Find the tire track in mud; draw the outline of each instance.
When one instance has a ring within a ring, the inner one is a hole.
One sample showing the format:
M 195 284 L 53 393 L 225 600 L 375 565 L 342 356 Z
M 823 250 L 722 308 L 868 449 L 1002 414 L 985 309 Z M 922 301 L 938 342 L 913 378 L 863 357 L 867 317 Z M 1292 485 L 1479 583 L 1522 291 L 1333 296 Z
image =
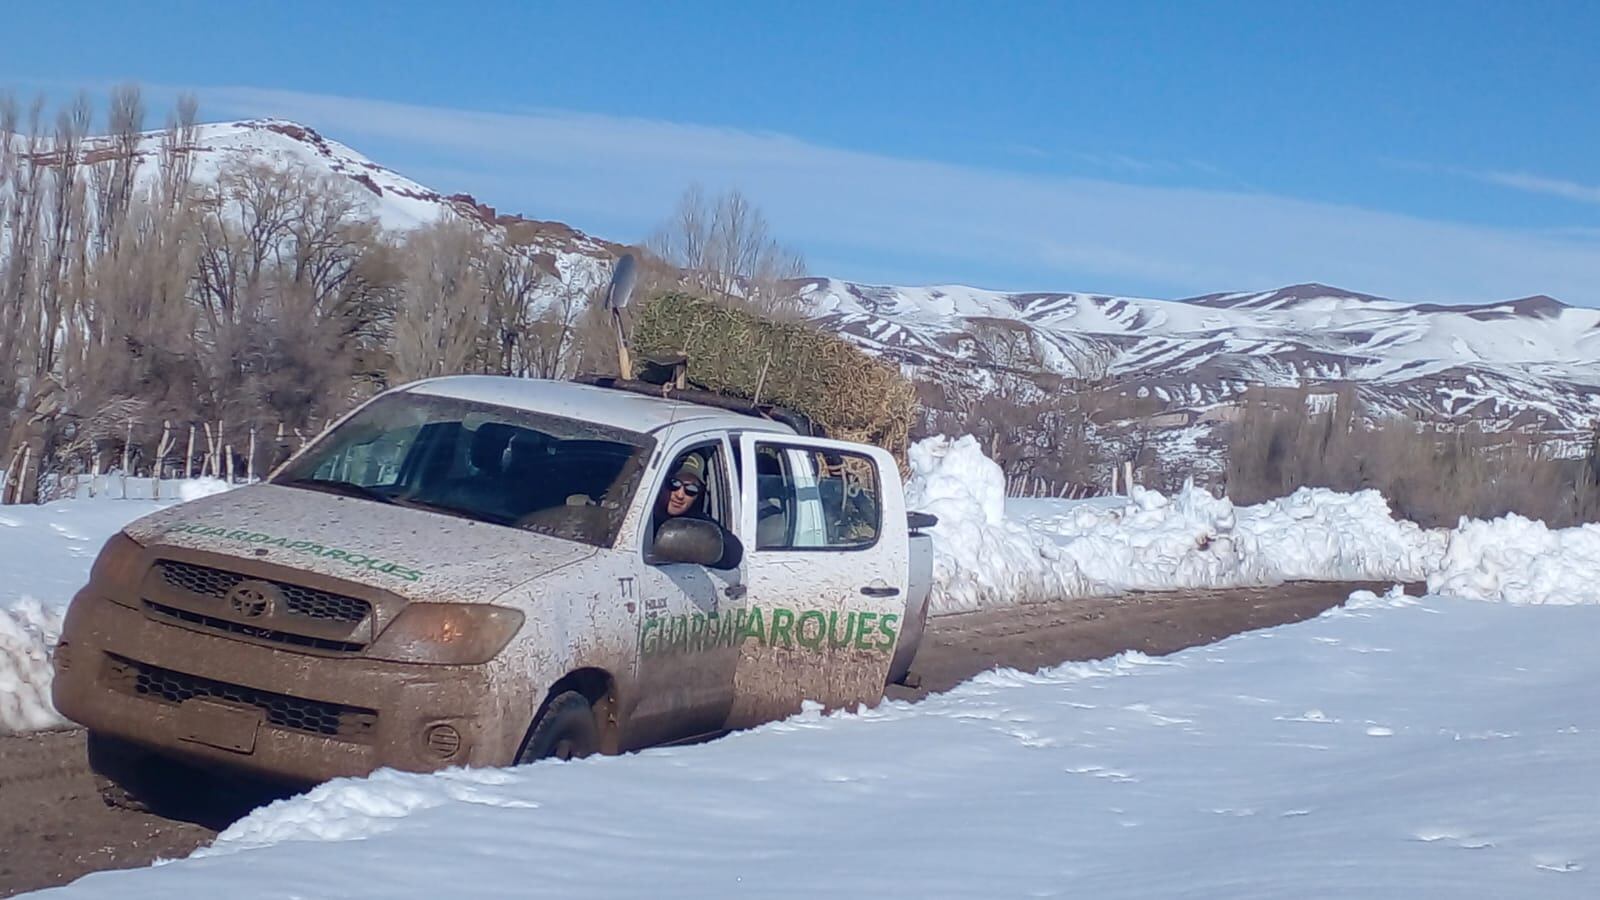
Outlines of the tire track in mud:
M 11 798 L 17 796 L 8 790 L 50 780 L 68 782 L 91 776 L 85 760 L 81 754 L 60 754 L 57 745 L 62 739 L 60 730 L 30 734 L 14 735 L 0 735 L 0 793 L 0 797 Z
M 1216 641 L 1241 632 L 1301 621 L 1342 603 L 1356 589 L 1384 593 L 1392 582 L 1294 582 L 1271 587 L 1153 592 L 1010 607 L 944 616 L 931 621 L 912 670 L 922 678 L 918 688 L 891 686 L 887 693 L 890 698 L 913 700 L 947 690 L 984 671 L 1000 666 L 1032 672 L 1065 662 L 1101 659 L 1130 649 L 1157 656 Z M 1423 584 L 1406 585 L 1407 593 L 1421 595 Z
M 66 730 L 0 736 L 0 897 L 72 881 L 88 872 L 148 864 L 159 858 L 181 857 L 212 838 L 216 832 L 201 826 L 128 811 L 111 809 L 103 805 L 87 763 L 83 730 Z
M 1240 632 L 1309 618 L 1342 602 L 1355 589 L 1386 591 L 1388 583 L 1294 583 L 1270 588 L 1168 592 L 1034 605 L 945 616 L 931 621 L 913 670 L 922 678 L 918 688 L 890 687 L 889 698 L 915 700 L 950 688 L 985 670 L 1003 666 L 1031 671 L 1068 661 L 1099 659 L 1130 649 L 1160 656 Z M 179 858 L 210 842 L 226 820 L 199 824 L 105 806 L 85 759 L 85 733 L 80 729 L 0 736 L 0 897 L 67 883 L 90 872 L 147 865 L 159 858 Z

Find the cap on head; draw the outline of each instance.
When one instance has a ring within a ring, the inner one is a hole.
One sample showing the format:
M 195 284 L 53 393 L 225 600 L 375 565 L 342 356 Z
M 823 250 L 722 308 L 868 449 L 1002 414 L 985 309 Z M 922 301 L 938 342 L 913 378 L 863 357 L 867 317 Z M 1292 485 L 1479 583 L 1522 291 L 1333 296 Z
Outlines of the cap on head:
M 680 462 L 678 467 L 672 476 L 679 479 L 691 477 L 698 482 L 704 483 L 704 472 L 705 464 L 703 459 L 697 454 L 691 453 L 684 457 Z

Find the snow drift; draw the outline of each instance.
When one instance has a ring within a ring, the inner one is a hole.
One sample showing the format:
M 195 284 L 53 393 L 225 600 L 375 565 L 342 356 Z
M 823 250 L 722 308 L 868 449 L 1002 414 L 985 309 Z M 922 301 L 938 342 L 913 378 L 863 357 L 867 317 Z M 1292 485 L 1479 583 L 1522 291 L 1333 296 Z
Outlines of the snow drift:
M 970 436 L 958 439 L 930 438 L 911 448 L 908 504 L 939 516 L 940 524 L 932 530 L 936 556 L 935 612 L 946 613 L 1015 603 L 1150 590 L 1267 585 L 1293 580 L 1371 580 L 1420 581 L 1439 564 L 1449 536 L 1394 518 L 1385 500 L 1376 491 L 1342 494 L 1322 489 L 1302 489 L 1285 498 L 1250 507 L 1237 507 L 1191 485 L 1172 497 L 1135 487 L 1130 497 L 1088 501 L 1006 500 L 1003 474 Z
M 1445 558 L 1427 577 L 1429 592 L 1521 604 L 1600 604 L 1600 523 L 1562 529 L 1550 529 L 1542 522 L 1510 514 L 1491 521 L 1463 520 L 1451 534 Z
M 74 593 L 86 582 L 90 567 L 104 542 L 131 520 L 161 508 L 228 488 L 220 479 L 197 479 L 191 482 L 163 482 L 160 491 L 165 500 L 107 498 L 123 492 L 123 480 L 113 477 L 99 484 L 97 498 L 66 500 L 40 506 L 24 505 L 0 506 L 0 733 L 40 729 L 65 724 L 50 703 L 50 654 L 59 636 L 63 614 Z M 126 491 L 130 497 L 149 496 L 154 491 L 149 479 L 126 479 Z
M 0 607 L 0 732 L 38 730 L 66 724 L 55 710 L 50 699 L 51 680 L 50 653 L 60 635 L 64 607 L 46 607 L 37 599 L 25 596 L 13 601 L 9 607 Z

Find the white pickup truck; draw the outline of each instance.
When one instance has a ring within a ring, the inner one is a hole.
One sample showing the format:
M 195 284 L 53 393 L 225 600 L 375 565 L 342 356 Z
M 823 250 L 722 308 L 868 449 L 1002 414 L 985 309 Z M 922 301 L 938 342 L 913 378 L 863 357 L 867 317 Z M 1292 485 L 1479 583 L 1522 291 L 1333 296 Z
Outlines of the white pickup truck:
M 600 386 L 485 376 L 457 376 L 418 382 L 386 392 L 360 407 L 259 484 L 170 508 L 134 522 L 108 542 L 70 608 L 55 659 L 54 700 L 62 713 L 90 729 L 91 762 L 112 780 L 136 777 L 150 755 L 303 783 L 390 766 L 410 770 L 500 765 L 696 739 L 786 716 L 808 699 L 833 707 L 877 702 L 887 684 L 905 677 L 921 637 L 931 584 L 930 518 L 907 512 L 895 460 L 880 448 L 810 437 L 768 418 Z

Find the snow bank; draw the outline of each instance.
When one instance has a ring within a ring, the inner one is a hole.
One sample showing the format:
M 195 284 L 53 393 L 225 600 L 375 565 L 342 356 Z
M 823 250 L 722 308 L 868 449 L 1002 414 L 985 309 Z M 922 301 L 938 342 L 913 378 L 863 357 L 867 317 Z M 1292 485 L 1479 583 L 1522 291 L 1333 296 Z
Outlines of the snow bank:
M 1438 562 L 1446 543 L 1446 535 L 1394 517 L 1386 500 L 1374 489 L 1346 495 L 1322 488 L 1300 488 L 1288 497 L 1237 509 L 1237 531 L 1247 536 L 1257 577 L 1273 580 L 1418 580 Z M 1209 494 L 1191 487 L 1185 493 Z
M 971 437 L 957 439 L 931 438 L 912 446 L 909 458 L 912 474 L 907 487 L 910 507 L 938 514 L 941 523 L 933 529 L 936 565 L 936 614 L 1007 604 L 1148 590 L 1268 585 L 1296 579 L 1421 581 L 1443 556 L 1448 536 L 1393 517 L 1383 496 L 1372 490 L 1348 495 L 1321 489 L 1302 489 L 1287 498 L 1243 508 L 1190 485 L 1172 497 L 1135 487 L 1130 497 L 1079 501 L 1006 501 L 1003 474 Z
M 0 505 L 0 733 L 48 728 L 63 722 L 49 702 L 52 673 L 49 657 L 60 631 L 62 616 L 72 596 L 86 581 L 92 562 L 107 539 L 131 520 L 177 502 L 228 489 L 225 481 L 207 480 L 162 482 L 163 500 L 68 500 L 42 505 Z M 141 480 L 148 489 L 148 479 L 130 480 L 130 486 Z
M 63 724 L 65 720 L 55 711 L 50 698 L 52 675 L 50 653 L 60 634 L 63 612 L 60 607 L 47 608 L 33 597 L 23 597 L 0 609 L 0 733 L 45 729 Z
M 1034 531 L 1024 524 L 1007 518 L 1004 476 L 999 467 L 984 456 L 975 438 L 967 436 L 958 439 L 930 438 L 914 444 L 907 453 L 911 474 L 906 486 L 907 508 L 936 515 L 940 521 L 930 532 L 934 543 L 935 585 L 932 607 L 934 614 L 992 605 L 1083 595 L 1089 587 L 1078 571 L 1053 565 L 1041 553 L 1041 545 Z
M 1556 900 L 1600 897 L 1600 818 L 1594 814 L 1594 760 L 1600 756 L 1600 708 L 1591 701 L 1600 663 L 1592 649 L 1600 607 L 1521 607 L 1433 597 L 1345 611 L 1152 660 L 1136 653 L 1029 674 L 994 672 L 918 704 L 889 703 L 857 714 L 802 715 L 701 746 L 498 770 L 453 770 L 428 777 L 384 771 L 366 779 L 343 779 L 254 812 L 193 857 L 152 868 L 94 874 L 52 895 L 65 898 L 278 897 L 715 897 L 726 896 L 1097 897 L 1536 897 Z
M 1543 523 L 1513 514 L 1489 521 L 1463 520 L 1450 536 L 1449 545 L 1441 564 L 1427 577 L 1430 592 L 1517 604 L 1600 604 L 1600 523 L 1552 530 Z

